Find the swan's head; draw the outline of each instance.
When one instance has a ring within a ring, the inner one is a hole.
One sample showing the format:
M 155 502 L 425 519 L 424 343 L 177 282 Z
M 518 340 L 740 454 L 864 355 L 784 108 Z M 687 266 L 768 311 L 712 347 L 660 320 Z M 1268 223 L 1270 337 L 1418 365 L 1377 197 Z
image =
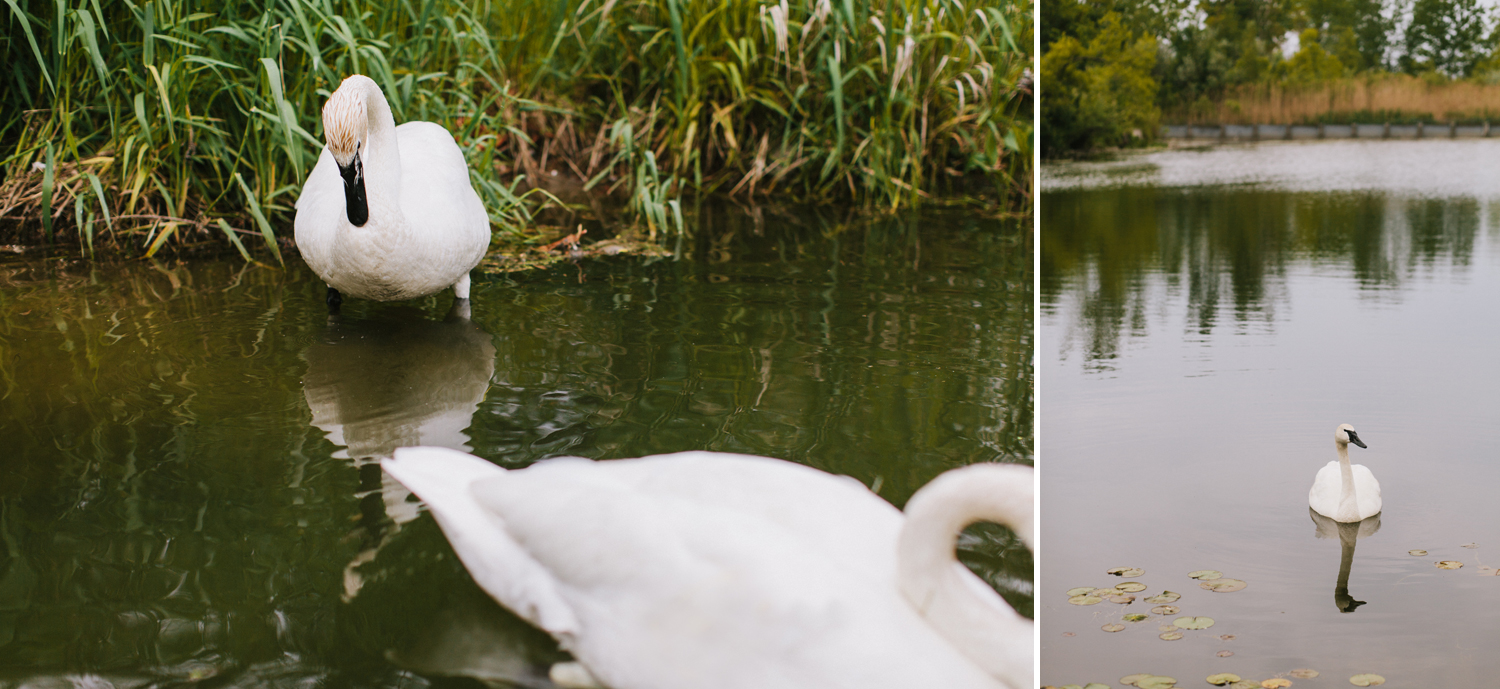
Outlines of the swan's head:
M 372 80 L 362 75 L 354 75 L 345 79 L 325 104 L 322 113 L 327 148 L 338 167 L 346 191 L 346 212 L 349 222 L 356 226 L 363 226 L 368 219 L 368 207 L 365 190 L 363 162 L 359 154 L 368 130 L 367 95 L 370 89 L 379 89 Z
M 1335 438 L 1336 442 L 1341 445 L 1346 445 L 1352 443 L 1362 448 L 1368 447 L 1364 442 L 1360 440 L 1354 428 L 1348 424 L 1342 424 L 1336 429 Z

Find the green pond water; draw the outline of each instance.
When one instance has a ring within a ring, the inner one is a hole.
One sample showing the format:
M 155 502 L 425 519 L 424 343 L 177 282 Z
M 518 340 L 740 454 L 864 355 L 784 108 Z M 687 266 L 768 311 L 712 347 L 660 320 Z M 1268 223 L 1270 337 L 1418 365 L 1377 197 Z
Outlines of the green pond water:
M 566 658 L 549 638 L 509 615 L 471 583 L 434 522 L 381 473 L 377 460 L 399 446 L 425 444 L 461 448 L 512 469 L 558 454 L 610 459 L 686 450 L 730 451 L 783 458 L 857 478 L 897 505 L 946 468 L 978 461 L 1032 462 L 1032 248 L 1030 227 L 952 212 L 852 222 L 811 213 L 758 219 L 735 211 L 704 211 L 673 259 L 614 258 L 512 276 L 476 274 L 470 319 L 450 313 L 451 293 L 395 305 L 347 299 L 337 320 L 326 315 L 323 284 L 298 261 L 276 270 L 231 258 L 111 262 L 31 256 L 0 261 L 0 685 L 161 687 L 207 680 L 211 686 L 415 686 L 473 682 L 453 674 L 545 687 L 547 664 Z M 1031 614 L 1032 558 L 1008 530 L 981 525 L 960 540 L 960 556 L 1024 613 Z

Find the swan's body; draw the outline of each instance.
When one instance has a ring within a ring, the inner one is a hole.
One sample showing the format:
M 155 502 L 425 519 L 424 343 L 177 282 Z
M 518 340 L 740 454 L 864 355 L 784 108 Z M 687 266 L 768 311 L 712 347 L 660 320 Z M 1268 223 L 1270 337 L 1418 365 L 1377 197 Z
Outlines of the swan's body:
M 1366 447 L 1349 424 L 1341 424 L 1336 431 L 1335 438 L 1339 459 L 1330 462 L 1319 470 L 1309 494 L 1309 505 L 1314 511 L 1338 522 L 1349 523 L 1358 522 L 1380 513 L 1382 506 L 1380 487 L 1372 472 L 1363 465 L 1351 465 L 1348 458 L 1348 444 L 1352 442 L 1361 447 Z
M 447 130 L 431 122 L 409 122 L 397 127 L 387 101 L 374 81 L 359 74 L 346 79 L 324 105 L 323 120 L 327 142 L 296 203 L 295 239 L 306 262 L 333 290 L 355 297 L 385 301 L 408 299 L 428 295 L 451 286 L 459 299 L 469 298 L 469 272 L 483 258 L 490 240 L 488 217 L 472 185 L 462 153 Z M 331 305 L 336 305 L 336 294 L 330 293 Z
M 604 462 L 563 457 L 511 472 L 460 452 L 435 448 L 401 448 L 385 469 L 425 501 L 476 582 L 506 607 L 550 633 L 611 689 L 899 688 L 925 686 L 1020 689 L 1031 684 L 1032 626 L 953 557 L 957 531 L 977 518 L 1004 519 L 1031 543 L 1031 473 L 1025 468 L 988 464 L 966 469 L 968 480 L 949 481 L 937 492 L 913 496 L 910 519 L 854 481 L 781 460 L 700 452 Z M 975 490 L 992 493 L 989 508 L 965 517 L 943 508 L 950 498 L 971 509 Z M 914 605 L 902 592 L 922 596 Z

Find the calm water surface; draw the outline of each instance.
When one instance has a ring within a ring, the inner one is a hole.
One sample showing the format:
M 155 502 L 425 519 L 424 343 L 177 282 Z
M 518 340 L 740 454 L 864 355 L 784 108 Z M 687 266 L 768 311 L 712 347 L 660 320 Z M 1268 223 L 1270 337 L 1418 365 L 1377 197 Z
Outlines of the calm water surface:
M 704 212 L 680 260 L 613 259 L 516 277 L 476 276 L 471 320 L 449 313 L 451 294 L 396 305 L 347 300 L 340 320 L 326 317 L 323 285 L 300 263 L 278 271 L 230 259 L 93 264 L 70 259 L 6 259 L 0 270 L 0 685 L 68 686 L 67 675 L 90 675 L 118 686 L 169 685 L 212 678 L 214 686 L 417 686 L 472 681 L 442 678 L 454 673 L 544 687 L 546 666 L 565 657 L 550 639 L 507 614 L 473 585 L 432 521 L 383 477 L 375 460 L 406 444 L 461 447 L 512 469 L 563 454 L 605 459 L 696 449 L 767 454 L 854 476 L 897 505 L 943 469 L 976 461 L 1031 462 L 1032 249 L 1029 229 L 950 213 L 849 224 L 811 214 L 756 222 L 725 212 Z M 1007 530 L 980 528 L 967 532 L 961 547 L 965 560 L 1029 615 L 1032 558 Z
M 1494 431 L 1500 411 L 1500 320 L 1494 316 L 1500 272 L 1500 141 L 1275 144 L 1172 152 L 1044 173 L 1038 378 L 1041 421 L 1043 559 L 1040 599 L 1043 683 L 1107 683 L 1137 672 L 1171 676 L 1187 687 L 1223 671 L 1257 682 L 1306 667 L 1322 674 L 1297 686 L 1344 686 L 1355 673 L 1379 673 L 1393 686 L 1482 686 L 1500 671 L 1500 614 L 1500 521 L 1494 514 L 1500 472 Z M 1384 509 L 1378 520 L 1344 527 L 1313 518 L 1307 494 L 1318 468 L 1335 459 L 1334 428 L 1353 423 L 1370 448 L 1350 447 L 1351 460 L 1371 468 L 1383 487 Z M 1113 587 L 1123 580 L 1105 573 L 1115 567 L 1142 567 L 1140 600 L 1125 604 L 1070 605 L 1066 592 L 1075 587 Z M 1186 575 L 1212 569 L 1249 585 L 1232 593 L 1210 593 Z M 1215 625 L 1169 641 L 1158 637 L 1179 616 L 1211 616 Z M 1153 614 L 1145 598 L 1167 590 L 1182 594 L 1175 613 Z M 1463 562 L 1461 570 L 1438 569 L 1440 559 Z M 1144 622 L 1124 622 L 1131 612 L 1149 615 Z

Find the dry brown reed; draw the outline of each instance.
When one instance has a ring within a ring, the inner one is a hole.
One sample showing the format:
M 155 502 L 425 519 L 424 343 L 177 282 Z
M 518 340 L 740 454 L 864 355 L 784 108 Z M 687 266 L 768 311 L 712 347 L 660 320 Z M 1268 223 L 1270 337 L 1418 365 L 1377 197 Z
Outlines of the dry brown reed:
M 1291 124 L 1325 122 L 1424 120 L 1430 122 L 1500 120 L 1500 85 L 1466 81 L 1431 81 L 1408 75 L 1376 75 L 1343 79 L 1302 87 L 1268 84 L 1249 85 L 1228 93 L 1222 100 L 1208 108 L 1185 109 L 1165 113 L 1164 120 L 1172 123 Z

